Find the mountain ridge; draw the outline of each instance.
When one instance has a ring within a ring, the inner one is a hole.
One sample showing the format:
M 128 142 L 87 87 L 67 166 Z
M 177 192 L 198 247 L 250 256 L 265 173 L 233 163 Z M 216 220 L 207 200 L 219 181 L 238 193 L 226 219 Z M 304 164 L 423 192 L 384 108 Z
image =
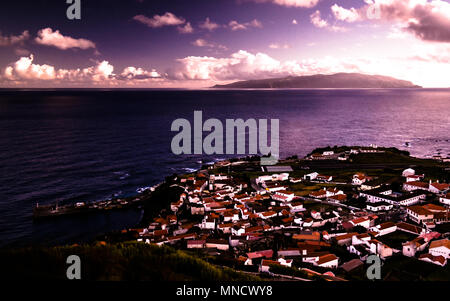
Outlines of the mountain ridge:
M 402 80 L 391 77 L 379 75 L 370 75 L 358 73 L 336 73 L 334 74 L 320 74 L 304 76 L 292 76 L 276 78 L 271 78 L 251 80 L 233 82 L 233 83 L 222 85 L 216 85 L 211 88 L 252 88 L 254 89 L 295 88 L 318 89 L 323 88 L 406 88 L 423 88 L 420 86 L 416 85 L 410 81 Z

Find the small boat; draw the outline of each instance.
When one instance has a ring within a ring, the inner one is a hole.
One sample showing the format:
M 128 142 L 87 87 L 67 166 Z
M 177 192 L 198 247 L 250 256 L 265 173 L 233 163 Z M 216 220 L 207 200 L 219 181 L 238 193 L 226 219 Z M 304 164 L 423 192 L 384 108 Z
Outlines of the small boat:
M 141 187 L 143 188 L 139 188 L 135 191 L 137 191 L 137 193 L 142 193 L 148 190 L 151 190 L 151 187 Z
M 405 141 L 404 146 L 408 147 L 412 147 L 411 146 L 410 142 L 406 142 Z

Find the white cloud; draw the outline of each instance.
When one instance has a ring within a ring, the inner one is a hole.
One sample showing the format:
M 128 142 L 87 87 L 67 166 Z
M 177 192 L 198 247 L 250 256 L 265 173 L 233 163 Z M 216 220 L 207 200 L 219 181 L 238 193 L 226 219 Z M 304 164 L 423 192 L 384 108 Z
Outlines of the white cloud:
M 258 28 L 262 28 L 263 27 L 261 22 L 256 19 L 252 20 L 254 21 L 244 23 L 240 23 L 234 20 L 230 21 L 228 25 L 232 31 L 242 30 L 246 30 L 250 27 Z
M 299 74 L 303 72 L 301 65 L 296 62 L 292 61 L 281 62 L 263 53 L 258 53 L 254 54 L 241 50 L 227 58 L 223 58 L 190 56 L 179 60 L 180 66 L 173 76 L 178 79 L 193 80 L 203 80 L 224 81 L 237 80 L 254 79 Z
M 120 79 L 135 80 L 143 80 L 157 78 L 161 78 L 161 75 L 154 69 L 151 71 L 147 71 L 141 68 L 132 67 L 128 67 L 124 69 L 120 75 Z
M 198 39 L 196 40 L 192 43 L 194 46 L 201 47 L 207 47 L 211 45 L 212 44 L 209 44 L 206 40 L 202 39 Z
M 223 45 L 218 44 L 210 42 L 209 42 L 204 39 L 203 39 L 200 38 L 191 43 L 193 44 L 192 45 L 199 47 L 216 48 L 224 50 L 228 48 L 227 47 Z
M 35 38 L 35 41 L 39 44 L 49 46 L 53 46 L 58 48 L 64 50 L 72 48 L 78 48 L 83 49 L 96 48 L 96 45 L 92 41 L 84 39 L 75 39 L 71 37 L 62 35 L 58 30 L 54 31 L 50 28 L 41 29 L 38 33 L 38 37 Z
M 406 31 L 404 27 L 400 25 L 396 24 L 392 25 L 390 30 L 386 37 L 389 39 L 405 39 L 412 36 L 412 34 Z
M 145 70 L 139 67 L 127 67 L 118 75 L 114 73 L 114 66 L 107 61 L 98 62 L 93 66 L 84 68 L 68 69 L 58 69 L 53 66 L 45 64 L 42 65 L 34 63 L 34 54 L 27 57 L 22 57 L 17 61 L 4 69 L 3 75 L 3 79 L 12 82 L 26 84 L 45 82 L 55 85 L 71 86 L 75 84 L 87 86 L 116 86 L 118 83 L 125 84 L 146 83 L 161 79 L 163 76 L 154 69 L 150 71 Z
M 55 79 L 56 75 L 55 68 L 52 66 L 44 64 L 44 65 L 33 64 L 34 56 L 30 55 L 29 57 L 22 57 L 17 61 L 15 63 L 13 67 L 11 66 L 7 67 L 5 71 L 5 76 L 9 79 L 13 79 L 17 77 L 23 79 L 33 79 L 46 80 Z
M 361 19 L 361 18 L 358 11 L 354 8 L 346 9 L 336 4 L 334 4 L 331 8 L 333 14 L 337 20 L 349 22 L 350 23 L 355 22 Z
M 136 86 L 143 87 L 203 87 L 210 86 L 216 83 L 225 83 L 230 81 L 305 75 L 318 74 L 331 74 L 341 72 L 354 72 L 392 76 L 401 79 L 409 80 L 417 84 L 429 87 L 450 87 L 450 79 L 447 75 L 450 68 L 450 47 L 446 44 L 433 44 L 423 42 L 410 49 L 410 54 L 400 57 L 380 57 L 376 58 L 356 57 L 343 57 L 339 58 L 330 56 L 313 59 L 306 59 L 294 61 L 280 61 L 264 53 L 252 53 L 242 50 L 238 51 L 227 57 L 197 56 L 189 56 L 178 60 L 179 66 L 169 74 L 161 74 L 154 69 L 148 70 L 138 67 L 127 67 L 117 74 L 114 73 L 114 66 L 107 61 L 98 62 L 94 65 L 86 68 L 66 69 L 59 69 L 47 64 L 38 64 L 34 62 L 34 56 L 22 57 L 14 63 L 3 69 L 0 85 L 4 86 L 69 87 L 73 86 L 88 87 Z
M 310 20 L 313 25 L 318 28 L 321 28 L 329 30 L 335 32 L 345 32 L 347 29 L 343 27 L 335 25 L 330 25 L 326 20 L 322 19 L 319 9 L 312 14 L 310 16 Z
M 134 16 L 133 19 L 141 23 L 153 28 L 157 28 L 165 26 L 176 26 L 184 24 L 186 20 L 180 17 L 178 17 L 172 13 L 168 12 L 167 12 L 163 15 L 155 15 L 151 18 L 141 15 Z
M 327 21 L 322 19 L 321 16 L 319 9 L 312 14 L 310 16 L 311 23 L 316 27 L 320 28 L 324 28 L 329 26 L 329 25 Z
M 28 40 L 30 36 L 28 31 L 26 30 L 19 35 L 17 36 L 12 35 L 10 36 L 3 36 L 0 31 L 0 46 L 10 46 L 18 44 L 22 44 L 25 40 Z
M 381 57 L 377 58 L 355 57 L 339 58 L 328 56 L 316 59 L 305 59 L 298 61 L 280 61 L 262 53 L 255 54 L 241 50 L 228 57 L 189 56 L 179 60 L 180 66 L 170 77 L 179 80 L 188 80 L 209 82 L 210 84 L 227 82 L 239 80 L 245 80 L 318 74 L 332 74 L 342 72 L 353 72 L 369 74 L 390 76 L 411 81 L 416 84 L 431 87 L 450 87 L 450 79 L 447 75 L 450 67 L 450 48 L 434 48 L 424 44 L 423 48 L 413 50 L 417 55 L 409 57 Z
M 219 28 L 220 26 L 220 25 L 216 23 L 211 21 L 209 17 L 207 17 L 206 20 L 199 25 L 200 28 L 205 29 L 211 32 Z
M 340 8 L 340 20 L 350 22 L 354 22 L 356 17 L 359 20 L 367 20 L 392 22 L 401 27 L 403 31 L 409 32 L 415 35 L 416 37 L 425 41 L 443 42 L 450 43 L 450 3 L 442 0 L 372 0 L 365 0 L 366 5 L 358 9 L 353 9 L 348 10 Z
M 191 22 L 188 22 L 184 25 L 186 26 L 181 26 L 177 28 L 179 32 L 185 34 L 189 34 L 194 32 L 194 30 L 190 23 Z
M 268 2 L 282 6 L 291 7 L 297 7 L 310 8 L 315 6 L 318 4 L 319 0 L 249 0 L 258 3 L 264 3 Z

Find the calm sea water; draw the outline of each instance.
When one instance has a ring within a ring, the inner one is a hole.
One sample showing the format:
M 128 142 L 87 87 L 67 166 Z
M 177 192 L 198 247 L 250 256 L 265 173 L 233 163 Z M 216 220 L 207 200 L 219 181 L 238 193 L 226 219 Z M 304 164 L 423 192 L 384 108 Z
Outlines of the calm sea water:
M 280 149 L 282 157 L 295 154 L 303 156 L 315 148 L 330 145 L 367 145 L 371 143 L 402 148 L 405 142 L 410 142 L 412 147 L 406 148 L 414 155 L 424 157 L 439 153 L 450 154 L 450 89 L 383 90 L 244 90 L 228 91 L 220 90 L 188 91 L 184 90 L 108 91 L 0 91 L 0 245 L 40 243 L 62 243 L 90 239 L 101 233 L 133 225 L 140 219 L 140 211 L 130 211 L 82 217 L 74 217 L 39 223 L 32 223 L 32 207 L 38 202 L 42 204 L 97 200 L 133 194 L 137 188 L 157 184 L 170 174 L 190 171 L 200 167 L 198 161 L 210 162 L 226 156 L 174 156 L 170 150 L 170 143 L 174 134 L 170 130 L 172 120 L 179 118 L 193 119 L 193 110 L 202 110 L 204 118 L 233 119 L 263 118 L 280 120 Z

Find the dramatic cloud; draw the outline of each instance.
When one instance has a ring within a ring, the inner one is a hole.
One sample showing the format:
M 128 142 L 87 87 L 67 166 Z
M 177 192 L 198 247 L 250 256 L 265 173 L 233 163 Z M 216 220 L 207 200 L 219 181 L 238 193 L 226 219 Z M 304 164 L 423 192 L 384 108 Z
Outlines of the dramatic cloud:
M 279 61 L 263 53 L 254 54 L 241 50 L 225 58 L 191 56 L 178 60 L 180 66 L 174 73 L 170 75 L 173 79 L 189 81 L 189 80 L 210 82 L 210 84 L 228 82 L 238 80 L 244 80 L 318 74 L 331 74 L 341 72 L 353 72 L 378 75 L 384 75 L 412 81 L 417 84 L 430 87 L 439 86 L 443 87 L 450 86 L 450 79 L 446 76 L 450 67 L 449 48 L 430 48 L 425 45 L 426 49 L 415 49 L 414 53 L 418 54 L 411 57 L 372 58 L 358 57 L 339 58 L 328 56 L 317 59 L 306 59 L 298 61 Z
M 157 28 L 165 26 L 176 26 L 184 24 L 186 20 L 180 17 L 175 16 L 173 13 L 167 12 L 163 15 L 155 15 L 151 18 L 147 17 L 143 15 L 138 15 L 133 17 L 134 20 L 153 28 Z
M 44 64 L 44 65 L 33 64 L 34 56 L 30 54 L 30 57 L 22 57 L 16 62 L 15 62 L 14 66 L 8 66 L 5 70 L 5 78 L 12 80 L 16 78 L 25 79 L 51 80 L 56 78 L 56 72 L 54 67 L 49 65 Z
M 23 33 L 17 36 L 12 35 L 10 36 L 3 36 L 0 31 L 0 46 L 10 46 L 18 44 L 22 44 L 25 40 L 28 40 L 30 36 L 28 31 L 26 29 Z
M 261 22 L 256 19 L 252 20 L 254 21 L 244 23 L 240 23 L 234 20 L 230 21 L 228 25 L 232 31 L 242 30 L 246 30 L 250 27 L 258 28 L 262 28 L 263 27 Z
M 200 28 L 205 29 L 211 32 L 215 30 L 220 27 L 220 25 L 216 23 L 211 21 L 209 17 L 207 17 L 206 20 L 199 25 Z
M 336 19 L 341 21 L 345 21 L 350 23 L 355 22 L 361 19 L 358 11 L 354 8 L 346 9 L 337 5 L 338 4 L 334 4 L 331 8 L 332 11 Z
M 426 40 L 433 41 L 450 42 L 450 3 L 438 0 L 434 0 L 430 2 L 426 1 L 411 0 L 407 1 L 400 1 L 400 3 L 383 3 L 386 1 L 381 1 L 380 4 L 381 17 L 388 20 L 397 20 L 405 24 L 405 30 L 413 33 L 421 39 Z
M 31 87 L 125 87 L 129 86 L 140 87 L 207 87 L 217 83 L 225 83 L 231 81 L 317 74 L 331 74 L 341 72 L 356 72 L 360 73 L 385 75 L 407 80 L 428 87 L 450 87 L 450 79 L 447 75 L 450 68 L 450 45 L 423 42 L 409 49 L 409 55 L 394 57 L 370 57 L 360 56 L 338 57 L 328 56 L 312 59 L 280 61 L 264 53 L 253 53 L 241 50 L 226 57 L 200 56 L 189 56 L 178 60 L 178 66 L 166 74 L 162 74 L 154 69 L 148 70 L 138 67 L 127 67 L 116 74 L 114 66 L 107 61 L 101 61 L 90 67 L 71 69 L 59 69 L 51 65 L 34 63 L 34 55 L 22 57 L 2 70 L 0 77 L 0 84 L 4 87 L 24 86 Z M 199 41 L 198 44 L 207 47 L 211 43 Z
M 279 5 L 289 7 L 301 7 L 310 8 L 315 6 L 318 4 L 319 0 L 250 0 L 257 3 L 264 3 L 268 2 Z
M 368 4 L 356 10 L 353 8 L 349 10 L 340 7 L 335 4 L 332 8 L 333 12 L 338 20 L 353 22 L 357 20 L 369 20 L 376 21 L 376 20 L 399 23 L 403 31 L 412 33 L 418 38 L 426 41 L 445 42 L 450 42 L 450 3 L 440 0 L 404 0 L 400 1 L 388 0 L 364 0 Z
M 190 23 L 191 22 L 187 22 L 185 26 L 181 26 L 177 28 L 179 32 L 185 34 L 189 34 L 194 32 L 194 30 Z
M 310 20 L 313 25 L 318 28 L 321 28 L 329 30 L 335 32 L 345 32 L 346 30 L 346 28 L 340 26 L 334 25 L 330 25 L 326 20 L 322 19 L 319 9 L 312 14 L 310 16 Z
M 76 84 L 80 84 L 84 86 L 106 86 L 110 85 L 115 86 L 118 82 L 126 84 L 131 84 L 151 81 L 163 78 L 156 70 L 147 71 L 141 68 L 133 67 L 126 67 L 118 76 L 114 72 L 114 66 L 107 61 L 97 62 L 95 66 L 85 68 L 69 69 L 58 69 L 53 66 L 45 64 L 41 65 L 34 63 L 34 54 L 27 57 L 22 57 L 17 61 L 4 69 L 2 80 L 12 82 L 18 84 L 28 84 L 38 82 L 48 82 L 54 85 L 70 86 Z
M 62 35 L 58 30 L 54 31 L 50 28 L 46 28 L 38 31 L 38 37 L 34 40 L 39 44 L 43 45 L 56 47 L 60 49 L 64 50 L 72 48 L 78 48 L 83 49 L 96 48 L 96 45 L 92 41 L 84 39 L 75 39 L 71 37 Z
M 226 58 L 205 57 L 191 56 L 178 60 L 181 65 L 174 75 L 176 79 L 195 80 L 207 80 L 220 81 L 241 80 L 254 79 L 313 73 L 317 71 L 323 71 L 319 63 L 315 61 L 312 63 L 301 63 L 294 61 L 289 61 L 281 62 L 263 53 L 258 53 L 254 54 L 241 50 Z
M 131 67 L 126 67 L 120 75 L 119 79 L 134 80 L 143 80 L 157 78 L 161 78 L 161 76 L 157 71 L 153 69 L 152 71 L 147 71 L 141 68 Z

